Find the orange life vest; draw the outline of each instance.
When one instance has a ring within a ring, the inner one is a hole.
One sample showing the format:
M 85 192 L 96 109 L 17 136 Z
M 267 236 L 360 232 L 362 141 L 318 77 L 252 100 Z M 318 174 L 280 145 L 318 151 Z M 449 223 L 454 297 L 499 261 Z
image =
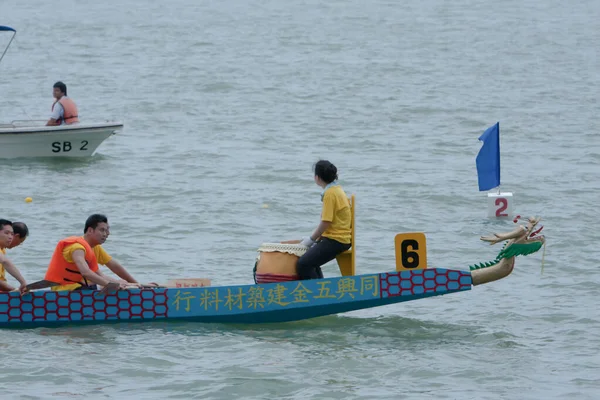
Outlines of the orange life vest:
M 90 245 L 81 237 L 72 236 L 59 241 L 56 247 L 44 279 L 53 282 L 64 285 L 74 283 L 80 283 L 87 286 L 87 282 L 80 272 L 77 266 L 74 262 L 69 263 L 65 259 L 63 255 L 64 248 L 72 244 L 77 243 L 81 244 L 85 249 L 85 259 L 91 271 L 98 272 L 99 269 L 97 260 L 94 252 Z
M 60 123 L 64 120 L 65 124 L 71 124 L 79 122 L 78 115 L 78 111 L 77 107 L 73 101 L 69 98 L 63 97 L 55 102 L 52 106 L 52 112 L 54 109 L 54 107 L 57 102 L 61 104 L 63 108 L 64 113 L 63 114 L 63 118 L 56 121 Z

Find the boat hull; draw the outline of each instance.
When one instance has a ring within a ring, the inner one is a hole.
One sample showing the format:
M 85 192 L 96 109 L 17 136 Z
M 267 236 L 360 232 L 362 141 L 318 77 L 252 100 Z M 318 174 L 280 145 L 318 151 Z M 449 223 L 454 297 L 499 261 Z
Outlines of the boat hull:
M 192 288 L 165 288 L 125 290 L 104 294 L 98 291 L 40 291 L 28 293 L 22 296 L 14 292 L 0 294 L 0 328 L 53 327 L 67 325 L 127 322 L 160 321 L 189 321 L 207 323 L 224 323 L 251 324 L 295 321 L 452 293 L 471 289 L 472 281 L 470 272 L 466 271 L 442 269 L 426 269 L 422 270 L 385 273 L 312 280 L 262 284 Z
M 124 124 L 118 123 L 109 123 L 105 124 L 78 124 L 49 127 L 44 126 L 0 127 L 0 158 L 6 159 L 28 157 L 26 158 L 43 157 L 88 157 L 93 155 L 102 142 L 122 128 Z

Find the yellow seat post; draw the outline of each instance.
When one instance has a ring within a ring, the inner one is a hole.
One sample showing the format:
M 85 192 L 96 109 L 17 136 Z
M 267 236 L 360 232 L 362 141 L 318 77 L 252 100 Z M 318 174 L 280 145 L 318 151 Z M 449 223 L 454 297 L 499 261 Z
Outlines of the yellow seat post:
M 336 258 L 340 271 L 342 276 L 355 276 L 355 249 L 356 245 L 355 226 L 355 195 L 353 194 L 350 199 L 351 211 L 351 248 L 344 252 L 339 254 Z

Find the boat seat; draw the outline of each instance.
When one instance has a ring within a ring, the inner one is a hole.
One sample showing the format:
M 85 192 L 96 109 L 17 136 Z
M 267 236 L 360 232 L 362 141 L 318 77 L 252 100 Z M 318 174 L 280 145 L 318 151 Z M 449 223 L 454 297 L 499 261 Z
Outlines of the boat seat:
M 353 193 L 350 199 L 351 213 L 351 238 L 352 244 L 350 249 L 336 256 L 336 260 L 337 262 L 342 276 L 355 276 L 355 196 Z

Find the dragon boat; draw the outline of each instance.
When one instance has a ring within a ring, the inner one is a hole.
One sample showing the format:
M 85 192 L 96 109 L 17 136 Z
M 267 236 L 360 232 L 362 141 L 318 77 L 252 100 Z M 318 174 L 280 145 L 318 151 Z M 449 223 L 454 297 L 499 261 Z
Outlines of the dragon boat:
M 468 270 L 436 268 L 428 268 L 426 238 L 423 232 L 401 233 L 395 236 L 396 271 L 355 275 L 355 244 L 336 259 L 342 276 L 310 280 L 297 280 L 275 279 L 270 282 L 239 285 L 213 287 L 207 279 L 186 279 L 170 281 L 160 286 L 111 291 L 108 286 L 100 290 L 55 291 L 51 290 L 32 290 L 21 295 L 17 292 L 0 293 L 0 328 L 27 328 L 106 323 L 156 321 L 189 321 L 205 323 L 224 323 L 251 324 L 295 321 L 470 290 L 474 286 L 496 281 L 507 276 L 514 270 L 516 256 L 536 253 L 545 243 L 545 237 L 539 234 L 544 226 L 536 227 L 542 218 L 530 217 L 525 225 L 519 225 L 511 232 L 480 237 L 491 244 L 506 242 L 495 259 L 488 262 L 471 265 Z M 271 260 L 286 258 L 293 261 L 302 253 L 300 246 L 288 243 L 265 243 L 259 249 L 257 264 L 271 256 Z M 355 200 L 352 195 L 352 238 L 355 230 L 354 216 Z M 53 286 L 50 282 L 40 281 L 30 287 Z

